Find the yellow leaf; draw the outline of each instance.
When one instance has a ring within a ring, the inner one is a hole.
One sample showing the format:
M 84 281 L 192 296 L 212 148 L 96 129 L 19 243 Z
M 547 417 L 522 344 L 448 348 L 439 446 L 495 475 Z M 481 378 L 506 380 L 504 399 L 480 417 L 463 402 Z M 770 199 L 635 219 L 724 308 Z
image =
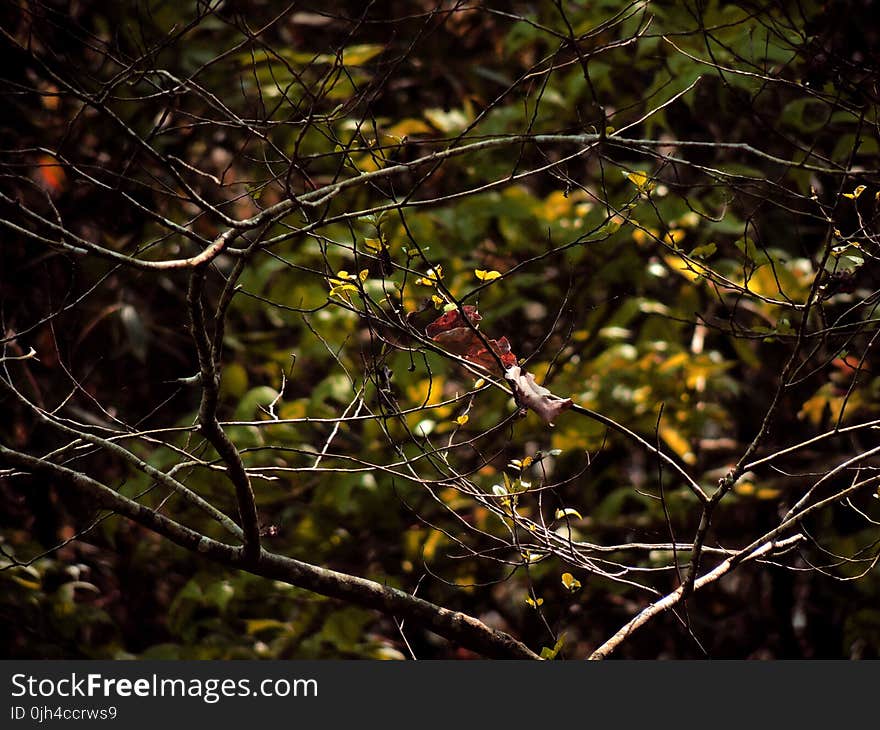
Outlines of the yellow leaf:
M 856 199 L 863 193 L 866 188 L 866 185 L 859 185 L 854 189 L 852 193 L 844 193 L 843 197 L 850 199 Z
M 433 378 L 427 378 L 419 382 L 407 386 L 406 391 L 408 402 L 423 408 L 429 408 L 432 412 L 432 417 L 439 421 L 445 420 L 453 417 L 454 406 L 450 405 L 438 406 L 444 399 L 444 383 L 443 378 L 435 374 Z M 424 418 L 424 414 L 419 409 L 408 415 L 410 427 L 414 428 L 417 423 Z
M 468 422 L 469 418 L 470 417 L 466 414 L 462 415 L 461 415 L 456 418 L 456 423 L 463 426 L 464 425 Z
M 252 635 L 270 629 L 284 629 L 288 627 L 287 623 L 274 619 L 270 619 L 249 619 L 245 620 L 245 630 L 248 635 Z
M 545 660 L 554 660 L 565 644 L 565 633 L 559 635 L 559 637 L 552 648 L 544 646 L 540 653 L 541 658 Z
M 342 280 L 346 280 L 351 278 L 351 274 L 347 271 L 345 270 L 341 270 L 337 272 L 337 278 Z
M 358 277 L 361 282 L 365 282 L 367 279 L 369 275 L 369 271 L 368 269 L 364 269 L 359 272 Z
M 668 232 L 665 237 L 665 241 L 674 247 L 677 247 L 679 243 L 683 240 L 686 234 L 684 230 L 679 229 L 675 229 Z
M 366 63 L 376 56 L 380 54 L 385 50 L 385 46 L 381 44 L 356 44 L 343 49 L 342 58 L 344 65 L 349 66 L 359 66 Z
M 647 229 L 635 228 L 632 234 L 632 238 L 638 245 L 643 246 L 659 237 L 659 233 L 656 229 L 648 228 Z
M 581 515 L 576 509 L 572 508 L 562 508 L 556 510 L 555 515 L 556 520 L 562 519 L 566 517 L 575 517 L 578 519 L 582 519 Z
M 422 552 L 424 559 L 429 561 L 433 560 L 437 550 L 441 545 L 445 538 L 442 532 L 436 530 L 432 530 L 425 541 L 422 550 Z
M 658 430 L 661 437 L 686 464 L 694 464 L 696 461 L 696 456 L 691 450 L 688 440 L 675 428 L 668 426 L 663 426 Z
M 388 132 L 393 135 L 400 137 L 407 137 L 419 134 L 419 135 L 432 134 L 432 128 L 422 120 L 409 118 L 410 119 L 404 119 L 388 128 Z
M 365 247 L 375 252 L 379 253 L 385 249 L 387 249 L 387 245 L 381 239 L 369 238 L 365 238 L 364 243 Z
M 702 266 L 697 262 L 689 262 L 675 255 L 669 255 L 662 258 L 672 270 L 692 282 L 705 275 L 711 270 L 707 267 Z
M 781 490 L 767 487 L 757 489 L 755 496 L 759 499 L 766 500 L 770 500 L 778 498 L 781 493 Z
M 358 292 L 357 287 L 351 284 L 345 283 L 341 283 L 334 286 L 330 289 L 329 294 L 331 296 L 342 296 L 349 291 L 354 292 Z
M 526 597 L 526 602 L 530 607 L 535 608 L 540 607 L 544 602 L 544 598 L 538 598 L 536 600 L 529 596 Z
M 387 163 L 387 159 L 382 149 L 374 151 L 370 151 L 361 155 L 356 156 L 351 159 L 352 166 L 359 172 L 373 172 L 383 168 Z
M 418 279 L 416 279 L 416 283 L 428 286 L 436 286 L 438 280 L 442 278 L 442 266 L 439 265 L 429 269 L 425 276 Z
M 641 187 L 647 182 L 648 178 L 644 173 L 638 172 L 632 172 L 628 173 L 625 173 L 626 177 L 633 183 L 639 187 Z
M 440 297 L 436 295 L 431 295 L 431 299 L 436 309 L 442 309 L 445 305 L 445 301 Z
M 645 173 L 638 171 L 633 172 L 623 172 L 624 176 L 640 190 L 649 192 L 655 188 L 656 186 Z
M 545 219 L 551 221 L 556 221 L 570 214 L 575 201 L 571 195 L 567 195 L 564 191 L 558 190 L 550 193 L 547 197 L 544 202 L 542 213 Z
M 574 592 L 581 588 L 582 585 L 580 581 L 573 577 L 574 576 L 570 573 L 567 572 L 562 574 L 561 581 L 564 587 L 571 592 Z
M 843 395 L 835 395 L 832 383 L 826 383 L 810 398 L 803 404 L 798 414 L 798 418 L 807 420 L 817 427 L 825 420 L 835 421 L 840 417 L 845 405 L 849 414 L 859 408 L 860 400 L 858 392 L 853 393 L 850 397 Z
M 481 270 L 477 269 L 473 272 L 477 278 L 482 281 L 491 281 L 501 277 L 501 273 L 495 270 Z
M 40 581 L 33 581 L 13 575 L 11 575 L 12 580 L 20 585 L 25 588 L 32 590 L 38 590 L 41 586 Z
M 485 379 L 481 378 L 479 378 L 475 381 L 474 386 L 475 389 L 481 388 L 484 384 L 485 386 Z

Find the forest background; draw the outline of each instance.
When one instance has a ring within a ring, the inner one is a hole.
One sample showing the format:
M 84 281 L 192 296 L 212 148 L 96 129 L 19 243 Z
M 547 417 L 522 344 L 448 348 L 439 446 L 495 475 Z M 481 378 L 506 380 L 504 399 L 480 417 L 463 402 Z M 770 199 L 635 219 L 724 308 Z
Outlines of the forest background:
M 0 10 L 3 97 L 0 124 L 0 653 L 5 658 L 469 658 L 479 656 L 682 658 L 876 657 L 880 648 L 878 374 L 878 36 L 868 0 L 726 2 L 549 2 L 106 2 L 6 2 Z

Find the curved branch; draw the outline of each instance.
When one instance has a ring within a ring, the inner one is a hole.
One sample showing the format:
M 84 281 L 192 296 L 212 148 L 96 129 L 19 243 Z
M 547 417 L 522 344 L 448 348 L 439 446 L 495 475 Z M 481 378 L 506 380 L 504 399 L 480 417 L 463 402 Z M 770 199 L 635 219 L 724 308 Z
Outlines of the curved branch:
M 212 539 L 117 493 L 109 487 L 81 473 L 8 448 L 0 444 L 0 461 L 30 472 L 55 477 L 69 484 L 95 500 L 104 508 L 112 510 L 165 537 L 179 546 L 219 563 L 255 574 L 411 621 L 469 649 L 491 658 L 524 659 L 536 660 L 541 658 L 523 644 L 506 633 L 489 627 L 471 616 L 447 609 L 397 589 L 370 580 L 320 567 L 260 549 L 255 561 L 248 558 L 242 549 Z
M 220 377 L 211 344 L 207 333 L 202 300 L 205 272 L 204 267 L 198 267 L 192 273 L 187 294 L 187 302 L 189 307 L 191 330 L 200 366 L 202 397 L 198 415 L 201 431 L 227 465 L 227 473 L 234 486 L 238 507 L 239 517 L 243 533 L 243 557 L 249 561 L 256 559 L 260 551 L 260 528 L 253 490 L 239 452 L 220 425 L 217 417 Z

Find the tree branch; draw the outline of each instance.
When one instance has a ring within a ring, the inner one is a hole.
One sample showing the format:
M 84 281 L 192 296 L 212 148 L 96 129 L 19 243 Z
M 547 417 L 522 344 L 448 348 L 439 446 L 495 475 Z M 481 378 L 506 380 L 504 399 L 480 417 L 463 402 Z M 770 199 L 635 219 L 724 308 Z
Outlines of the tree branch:
M 235 488 L 240 523 L 243 530 L 243 556 L 246 561 L 254 561 L 260 553 L 260 528 L 253 490 L 239 452 L 219 424 L 217 417 L 220 379 L 206 327 L 202 298 L 205 276 L 205 268 L 201 266 L 192 271 L 187 297 L 191 321 L 191 331 L 198 355 L 201 375 L 202 396 L 198 417 L 201 431 L 227 465 L 227 473 Z
M 320 567 L 259 549 L 256 559 L 252 559 L 240 549 L 212 539 L 117 493 L 109 487 L 81 473 L 8 448 L 0 443 L 0 461 L 33 473 L 54 477 L 74 487 L 103 506 L 165 537 L 179 546 L 226 566 L 245 570 L 256 575 L 285 582 L 291 585 L 411 621 L 471 650 L 491 658 L 522 659 L 536 660 L 540 657 L 508 634 L 491 628 L 471 616 L 444 608 L 395 588 L 362 578 Z

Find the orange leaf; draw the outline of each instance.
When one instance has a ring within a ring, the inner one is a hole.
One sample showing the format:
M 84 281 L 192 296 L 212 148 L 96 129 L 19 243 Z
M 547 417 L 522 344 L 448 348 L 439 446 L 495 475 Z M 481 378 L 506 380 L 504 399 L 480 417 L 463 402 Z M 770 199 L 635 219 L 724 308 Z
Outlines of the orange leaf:
M 49 192 L 56 193 L 62 192 L 66 185 L 67 178 L 63 168 L 52 155 L 44 154 L 39 158 L 36 174 L 38 180 Z

